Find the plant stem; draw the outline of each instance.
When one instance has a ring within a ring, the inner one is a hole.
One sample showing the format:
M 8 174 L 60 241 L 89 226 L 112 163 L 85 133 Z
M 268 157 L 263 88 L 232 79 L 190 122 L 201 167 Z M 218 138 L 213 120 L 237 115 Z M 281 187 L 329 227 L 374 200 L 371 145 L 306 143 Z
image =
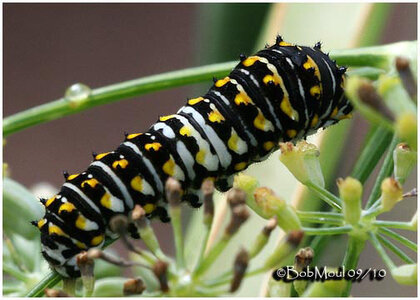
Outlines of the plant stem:
M 388 152 L 384 160 L 384 162 L 378 175 L 371 193 L 366 205 L 366 208 L 370 208 L 371 205 L 379 198 L 380 194 L 380 189 L 383 179 L 384 179 L 392 174 L 393 170 L 393 152 L 395 148 L 398 143 L 398 138 L 394 133 L 394 135 L 390 144 L 388 148 Z
M 173 231 L 174 239 L 175 243 L 176 259 L 177 266 L 181 269 L 185 268 L 184 251 L 184 246 L 182 230 L 181 215 L 181 210 L 180 205 L 176 205 L 178 206 L 172 207 L 170 208 L 170 212 L 171 220 Z
M 399 257 L 405 262 L 410 264 L 415 262 L 409 257 L 400 249 L 390 241 L 384 237 L 379 235 L 377 235 L 378 240 L 386 247 L 389 249 Z
M 375 129 L 375 130 L 368 140 L 363 149 L 357 161 L 351 174 L 351 176 L 359 180 L 363 184 L 367 179 L 379 161 L 392 139 L 392 135 L 390 131 L 380 126 Z
M 346 226 L 335 227 L 317 228 L 313 228 L 303 227 L 302 229 L 305 233 L 307 235 L 333 235 L 349 233 L 352 229 L 353 228 L 349 225 L 344 225 Z
M 369 232 L 370 241 L 377 251 L 387 266 L 390 270 L 394 268 L 395 266 L 395 265 L 391 259 L 387 254 L 385 250 L 380 243 L 377 237 L 373 232 Z
M 169 72 L 140 78 L 111 85 L 94 89 L 86 100 L 76 106 L 68 100 L 64 98 L 31 108 L 8 117 L 3 120 L 3 136 L 5 137 L 22 129 L 53 120 L 72 114 L 101 105 L 133 97 L 152 92 L 199 82 L 210 80 L 214 77 L 225 76 L 238 62 L 226 62 L 221 63 Z
M 44 291 L 46 288 L 50 288 L 54 286 L 59 282 L 61 281 L 61 276 L 57 273 L 53 271 L 52 271 L 39 282 L 38 283 L 25 297 L 39 297 L 43 295 Z
M 417 252 L 417 245 L 413 242 L 399 234 L 387 228 L 382 228 L 384 227 L 380 228 L 379 227 L 379 232 L 390 237 L 399 242 L 410 249 L 416 252 Z
M 337 197 L 333 194 L 324 188 L 312 183 L 307 183 L 306 185 L 310 190 L 314 192 L 324 201 L 332 207 L 335 208 L 340 211 L 342 210 L 341 206 L 342 202 L 340 198 Z
M 373 222 L 373 224 L 379 227 L 386 227 L 400 229 L 408 230 L 412 231 L 416 231 L 409 222 L 393 221 L 389 221 L 377 220 Z
M 230 240 L 230 236 L 223 236 L 210 250 L 206 257 L 201 262 L 197 267 L 194 273 L 193 278 L 197 278 L 204 274 L 217 258 L 225 248 L 228 244 Z
M 346 250 L 345 256 L 343 260 L 343 265 L 345 268 L 347 270 L 356 268 L 358 264 L 359 257 L 365 245 L 365 239 L 364 239 L 360 237 L 349 235 L 348 246 Z M 347 281 L 345 290 L 343 292 L 342 297 L 347 297 L 349 296 L 352 285 L 352 281 Z

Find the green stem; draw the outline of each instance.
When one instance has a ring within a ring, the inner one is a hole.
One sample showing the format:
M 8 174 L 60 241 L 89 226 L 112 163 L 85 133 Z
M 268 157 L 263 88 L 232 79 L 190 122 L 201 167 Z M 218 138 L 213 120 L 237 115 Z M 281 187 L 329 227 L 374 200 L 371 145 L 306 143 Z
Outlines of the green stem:
M 233 272 L 231 271 L 223 274 L 218 278 L 214 280 L 208 281 L 204 283 L 206 287 L 214 287 L 230 283 L 232 279 L 232 276 Z M 244 277 L 247 278 L 263 273 L 267 271 L 267 269 L 263 267 L 254 270 L 246 273 Z
M 366 208 L 368 208 L 379 198 L 380 194 L 380 188 L 383 180 L 391 175 L 393 171 L 393 152 L 395 148 L 398 143 L 398 136 L 394 135 L 390 144 L 388 148 L 388 152 L 384 160 L 384 162 L 378 175 L 371 193 L 366 205 Z
M 204 239 L 201 246 L 200 251 L 200 252 L 196 265 L 197 269 L 202 262 L 204 258 L 205 251 L 207 247 L 209 238 L 210 236 L 211 228 L 212 224 L 211 223 L 209 224 L 205 224 L 205 228 Z
M 341 206 L 342 202 L 340 198 L 337 197 L 326 189 L 319 186 L 310 182 L 305 185 L 309 188 L 309 189 L 315 193 L 324 201 L 332 207 L 340 211 L 342 210 Z
M 181 269 L 185 268 L 184 249 L 181 218 L 181 210 L 180 205 L 177 205 L 170 208 L 171 223 L 172 223 L 173 232 L 175 244 L 176 258 L 177 266 Z
M 373 232 L 369 232 L 369 238 L 372 244 L 379 254 L 387 266 L 391 271 L 395 266 L 395 265 L 391 259 L 387 254 L 385 250 L 380 243 L 377 237 Z
M 301 222 L 313 223 L 320 224 L 340 225 L 343 225 L 344 222 L 336 219 L 320 218 L 312 217 L 300 216 L 298 215 Z
M 343 216 L 341 213 L 331 212 L 310 211 L 303 211 L 297 210 L 296 213 L 297 213 L 299 217 L 303 217 L 303 218 L 307 217 L 318 218 L 324 218 L 333 219 L 337 221 L 343 221 Z
M 343 266 L 344 266 L 346 270 L 352 269 L 356 269 L 358 264 L 359 257 L 364 248 L 365 244 L 365 239 L 355 236 L 349 235 L 348 246 L 346 250 L 345 256 L 343 260 Z M 352 285 L 352 281 L 347 281 L 346 283 L 346 287 L 343 292 L 342 297 L 347 297 L 349 296 Z
M 357 161 L 351 174 L 351 176 L 359 180 L 363 184 L 367 179 L 379 161 L 392 139 L 392 133 L 388 130 L 380 126 L 376 128 L 374 132 L 365 145 Z
M 57 283 L 61 281 L 61 276 L 57 273 L 53 271 L 52 271 L 39 282 L 38 283 L 25 297 L 41 297 L 43 294 L 45 289 L 54 287 Z
M 416 231 L 416 229 L 409 223 L 411 222 L 392 221 L 387 221 L 377 220 L 373 222 L 373 224 L 379 227 L 384 227 L 400 229 L 408 230 L 412 231 Z
M 386 247 L 389 249 L 399 257 L 405 262 L 410 264 L 414 263 L 414 260 L 413 260 L 409 257 L 400 249 L 390 241 L 384 237 L 379 235 L 377 235 L 378 240 Z
M 76 106 L 65 98 L 63 98 L 26 110 L 5 118 L 3 121 L 3 136 L 5 137 L 22 129 L 53 120 L 91 108 L 124 99 L 135 97 L 143 94 L 175 87 L 211 80 L 214 76 L 218 77 L 227 75 L 238 62 L 226 62 L 199 67 L 191 68 L 159 74 L 140 78 L 94 89 L 86 100 Z
M 387 228 L 381 227 L 383 228 L 379 228 L 379 232 L 399 242 L 410 249 L 416 252 L 417 252 L 417 245 L 413 242 L 399 234 Z
M 204 274 L 217 258 L 226 247 L 231 239 L 231 236 L 223 236 L 209 252 L 208 254 L 200 264 L 199 264 L 194 272 L 193 277 L 197 278 Z
M 313 228 L 303 227 L 302 229 L 305 233 L 307 235 L 331 235 L 344 234 L 349 233 L 352 229 L 353 228 L 349 225 L 345 225 L 345 226 L 320 228 Z

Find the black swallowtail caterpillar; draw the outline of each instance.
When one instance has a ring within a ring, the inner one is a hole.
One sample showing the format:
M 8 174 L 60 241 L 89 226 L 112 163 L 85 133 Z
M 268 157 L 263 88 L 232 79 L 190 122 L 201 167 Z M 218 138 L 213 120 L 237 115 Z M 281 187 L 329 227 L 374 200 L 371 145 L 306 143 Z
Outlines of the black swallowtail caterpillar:
M 161 117 L 146 133 L 126 134 L 124 141 L 115 151 L 94 155 L 94 159 L 85 172 L 72 175 L 65 174 L 66 181 L 57 195 L 47 200 L 41 200 L 46 209 L 45 217 L 34 223 L 41 232 L 42 252 L 44 257 L 57 272 L 66 277 L 79 277 L 80 273 L 76 264 L 76 254 L 93 247 L 101 247 L 109 231 L 108 226 L 110 218 L 118 213 L 128 215 L 136 204 L 141 205 L 150 218 L 157 216 L 164 222 L 169 220 L 166 210 L 164 183 L 168 177 L 173 177 L 181 183 L 184 192 L 183 199 L 194 207 L 200 207 L 200 187 L 204 179 L 211 178 L 219 190 L 226 191 L 231 187 L 234 174 L 245 169 L 252 163 L 262 161 L 278 148 L 278 142 L 295 141 L 350 116 L 352 107 L 344 95 L 343 84 L 346 68 L 340 67 L 321 51 L 319 42 L 313 48 L 289 44 L 277 36 L 276 43 L 249 57 L 241 55 L 239 63 L 225 79 L 216 80 L 205 96 L 191 99 L 175 114 Z

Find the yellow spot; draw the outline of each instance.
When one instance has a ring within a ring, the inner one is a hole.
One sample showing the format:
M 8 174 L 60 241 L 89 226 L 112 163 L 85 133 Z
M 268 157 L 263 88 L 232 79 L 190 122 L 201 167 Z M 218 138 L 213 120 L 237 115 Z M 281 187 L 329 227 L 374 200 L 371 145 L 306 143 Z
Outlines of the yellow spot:
M 147 214 L 149 214 L 153 212 L 155 210 L 156 206 L 157 205 L 149 203 L 147 204 L 143 207 L 143 208 Z
M 191 129 L 189 127 L 185 126 L 183 126 L 179 131 L 179 133 L 183 136 L 191 136 Z
M 213 110 L 213 111 L 209 113 L 208 118 L 211 122 L 215 122 L 220 123 L 223 121 L 225 121 L 225 119 L 221 113 L 217 110 Z
M 228 77 L 223 78 L 225 79 L 218 80 L 216 81 L 215 86 L 217 87 L 221 87 L 230 81 L 230 78 Z
M 238 106 L 243 103 L 243 104 L 248 105 L 249 103 L 253 104 L 253 102 L 250 97 L 246 94 L 242 92 L 240 92 L 240 93 L 236 95 L 234 101 Z
M 53 225 L 49 227 L 49 235 L 53 235 L 54 234 L 62 236 L 66 236 L 66 235 L 62 230 L 62 229 L 55 225 Z
M 235 132 L 234 134 L 232 134 L 228 141 L 228 145 L 229 149 L 233 150 L 234 151 L 238 150 L 237 149 L 238 136 Z
M 264 75 L 263 81 L 265 85 L 269 85 L 267 84 L 272 81 L 273 83 L 274 81 L 275 85 L 278 85 L 280 83 L 277 78 L 271 75 L 266 75 L 265 77 Z
M 205 150 L 201 149 L 203 150 L 201 150 L 198 152 L 197 152 L 196 156 L 196 160 L 199 164 L 203 165 L 205 161 L 205 156 L 206 154 Z
M 235 164 L 234 168 L 237 172 L 238 171 L 242 170 L 246 168 L 247 164 L 246 162 L 241 162 L 236 164 Z
M 112 204 L 111 202 L 111 198 L 110 194 L 106 193 L 102 196 L 102 197 L 100 201 L 101 205 L 106 208 L 111 209 Z
M 79 241 L 78 241 L 75 243 L 78 248 L 81 249 L 86 249 L 87 248 L 86 244 Z
M 270 151 L 275 145 L 274 142 L 270 141 L 266 142 L 263 144 L 263 146 L 266 151 Z
M 81 174 L 72 174 L 73 175 L 69 175 L 67 178 L 67 180 L 72 180 L 79 176 Z
M 132 189 L 138 191 L 138 192 L 142 192 L 143 188 L 142 179 L 140 176 L 136 176 L 131 180 L 130 185 Z
M 142 135 L 144 133 L 133 133 L 135 134 L 131 134 L 127 135 L 127 139 L 133 139 L 137 137 L 138 136 Z
M 292 119 L 293 117 L 293 109 L 290 102 L 288 97 L 284 97 L 280 105 L 281 110 Z
M 63 203 L 59 208 L 59 212 L 58 210 L 59 215 L 62 211 L 70 212 L 74 210 L 75 209 L 76 209 L 74 205 L 73 204 L 69 202 L 67 202 Z
M 166 162 L 165 162 L 162 168 L 164 172 L 170 176 L 172 176 L 174 175 L 175 163 L 173 160 L 174 159 L 170 159 Z
M 335 107 L 330 116 L 331 117 L 333 117 L 337 115 L 338 111 L 338 107 Z
M 203 100 L 205 99 L 203 97 L 199 97 L 197 98 L 196 98 L 188 100 L 188 104 L 190 105 L 194 105 L 202 101 Z
M 266 120 L 261 111 L 259 111 L 257 117 L 255 118 L 253 123 L 255 127 L 261 130 L 265 131 L 265 128 Z
M 150 149 L 154 149 L 152 150 L 157 151 L 161 148 L 162 145 L 160 143 L 156 142 L 152 143 L 149 143 L 145 145 L 145 149 L 148 151 L 150 151 Z
M 86 184 L 93 188 L 98 184 L 100 183 L 95 179 L 93 177 L 92 179 L 86 180 L 82 182 L 81 187 L 84 188 Z
M 307 60 L 303 65 L 304 68 L 307 69 L 314 68 L 315 70 L 315 75 L 319 80 L 321 83 L 321 77 L 320 72 L 318 66 L 313 59 L 309 56 L 307 56 Z
M 339 120 L 348 119 L 352 118 L 352 113 L 348 113 L 350 114 L 343 115 L 339 117 Z
M 56 196 L 53 197 L 47 200 L 46 205 L 44 206 L 48 207 L 53 203 L 56 198 Z
M 320 97 L 320 87 L 318 85 L 314 85 L 316 86 L 312 86 L 310 89 L 310 92 L 311 96 L 316 97 L 318 100 Z
M 310 127 L 311 125 L 311 127 L 315 127 L 318 122 L 319 119 L 317 114 L 316 113 L 312 119 Z
M 96 161 L 97 160 L 100 160 L 101 159 L 111 153 L 109 152 L 104 152 L 106 153 L 102 153 L 95 156 Z
M 103 240 L 103 235 L 99 235 L 95 237 L 91 240 L 91 244 L 92 246 L 96 246 L 99 245 Z
M 123 169 L 125 169 L 129 163 L 128 162 L 126 159 L 122 159 L 120 160 L 114 161 L 112 165 L 113 168 L 116 169 L 117 169 L 118 166 L 122 168 Z
M 175 115 L 173 114 L 171 115 L 163 116 L 158 119 L 163 122 L 175 117 Z
M 287 135 L 291 138 L 294 138 L 296 136 L 297 132 L 296 130 L 292 129 L 286 131 Z
M 78 218 L 77 218 L 75 223 L 76 227 L 83 230 L 85 227 L 86 223 L 86 219 L 81 215 L 79 215 Z
M 278 44 L 281 46 L 291 46 L 293 45 L 289 43 L 284 41 L 282 41 Z
M 249 57 L 242 62 L 243 65 L 247 67 L 252 66 L 255 62 L 260 60 L 260 57 L 256 56 L 251 56 Z
M 46 219 L 40 219 L 37 224 L 37 225 L 39 229 L 46 224 Z

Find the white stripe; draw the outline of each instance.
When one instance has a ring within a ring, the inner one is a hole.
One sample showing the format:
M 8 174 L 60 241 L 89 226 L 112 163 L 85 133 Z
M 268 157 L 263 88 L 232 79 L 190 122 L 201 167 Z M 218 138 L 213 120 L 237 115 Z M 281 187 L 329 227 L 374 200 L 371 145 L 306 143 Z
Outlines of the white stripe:
M 211 126 L 207 125 L 203 117 L 193 108 L 188 106 L 189 107 L 183 107 L 183 112 L 186 113 L 191 114 L 195 120 L 199 123 L 201 127 L 207 135 L 208 140 L 213 146 L 219 158 L 222 167 L 227 168 L 230 164 L 232 159 L 230 154 L 227 149 L 225 144 L 218 136 Z
M 177 152 L 178 152 L 181 159 L 187 169 L 188 176 L 192 181 L 195 177 L 195 173 L 193 169 L 194 161 L 194 159 L 190 152 L 182 141 L 177 141 L 176 144 Z M 175 139 L 176 135 L 172 128 L 166 124 L 162 122 L 158 122 L 160 123 L 156 123 L 153 127 L 154 130 L 158 131 L 160 130 L 164 136 L 170 139 Z
M 125 142 L 121 145 L 124 145 L 130 148 L 137 154 L 142 158 L 148 170 L 151 172 L 158 189 L 162 194 L 163 192 L 163 185 L 161 180 L 157 173 L 155 168 L 154 167 L 151 163 L 150 160 L 145 157 L 136 145 L 130 142 Z
M 322 58 L 323 61 L 327 67 L 327 68 L 329 71 L 333 84 L 333 94 L 332 99 L 323 99 L 329 101 L 329 105 L 327 109 L 326 109 L 324 114 L 320 118 L 320 120 L 324 118 L 331 113 L 332 105 L 333 101 L 331 101 L 334 97 L 336 86 L 336 84 L 334 76 L 332 71 L 328 64 L 325 60 L 326 59 Z
M 101 214 L 100 210 L 99 209 L 96 205 L 96 204 L 91 201 L 78 187 L 70 183 L 67 182 L 63 184 L 63 187 L 69 188 L 70 189 L 77 193 L 89 206 L 99 214 Z
M 252 134 L 252 133 L 247 130 L 246 131 L 246 127 L 241 117 L 239 115 L 238 118 L 241 124 L 250 140 L 252 146 L 253 144 L 254 148 L 257 144 L 257 141 L 255 137 Z M 219 92 L 217 91 L 212 91 L 215 95 L 221 98 L 226 104 L 227 101 L 227 105 L 230 106 L 229 100 Z
M 112 169 L 105 164 L 100 161 L 93 161 L 90 166 L 96 166 L 102 169 L 116 184 L 123 195 L 128 207 L 131 209 L 134 207 L 133 199 L 132 198 L 123 182 L 120 179 L 113 171 Z
M 194 127 L 189 121 L 188 119 L 180 115 L 175 115 L 175 118 L 178 120 L 185 126 L 191 130 L 191 136 L 195 139 L 198 146 L 200 150 L 204 150 L 206 158 L 203 165 L 206 169 L 210 171 L 214 171 L 218 170 L 219 164 L 219 159 L 217 155 L 213 154 L 212 153 L 210 149 L 210 143 L 204 138 L 201 135 Z

